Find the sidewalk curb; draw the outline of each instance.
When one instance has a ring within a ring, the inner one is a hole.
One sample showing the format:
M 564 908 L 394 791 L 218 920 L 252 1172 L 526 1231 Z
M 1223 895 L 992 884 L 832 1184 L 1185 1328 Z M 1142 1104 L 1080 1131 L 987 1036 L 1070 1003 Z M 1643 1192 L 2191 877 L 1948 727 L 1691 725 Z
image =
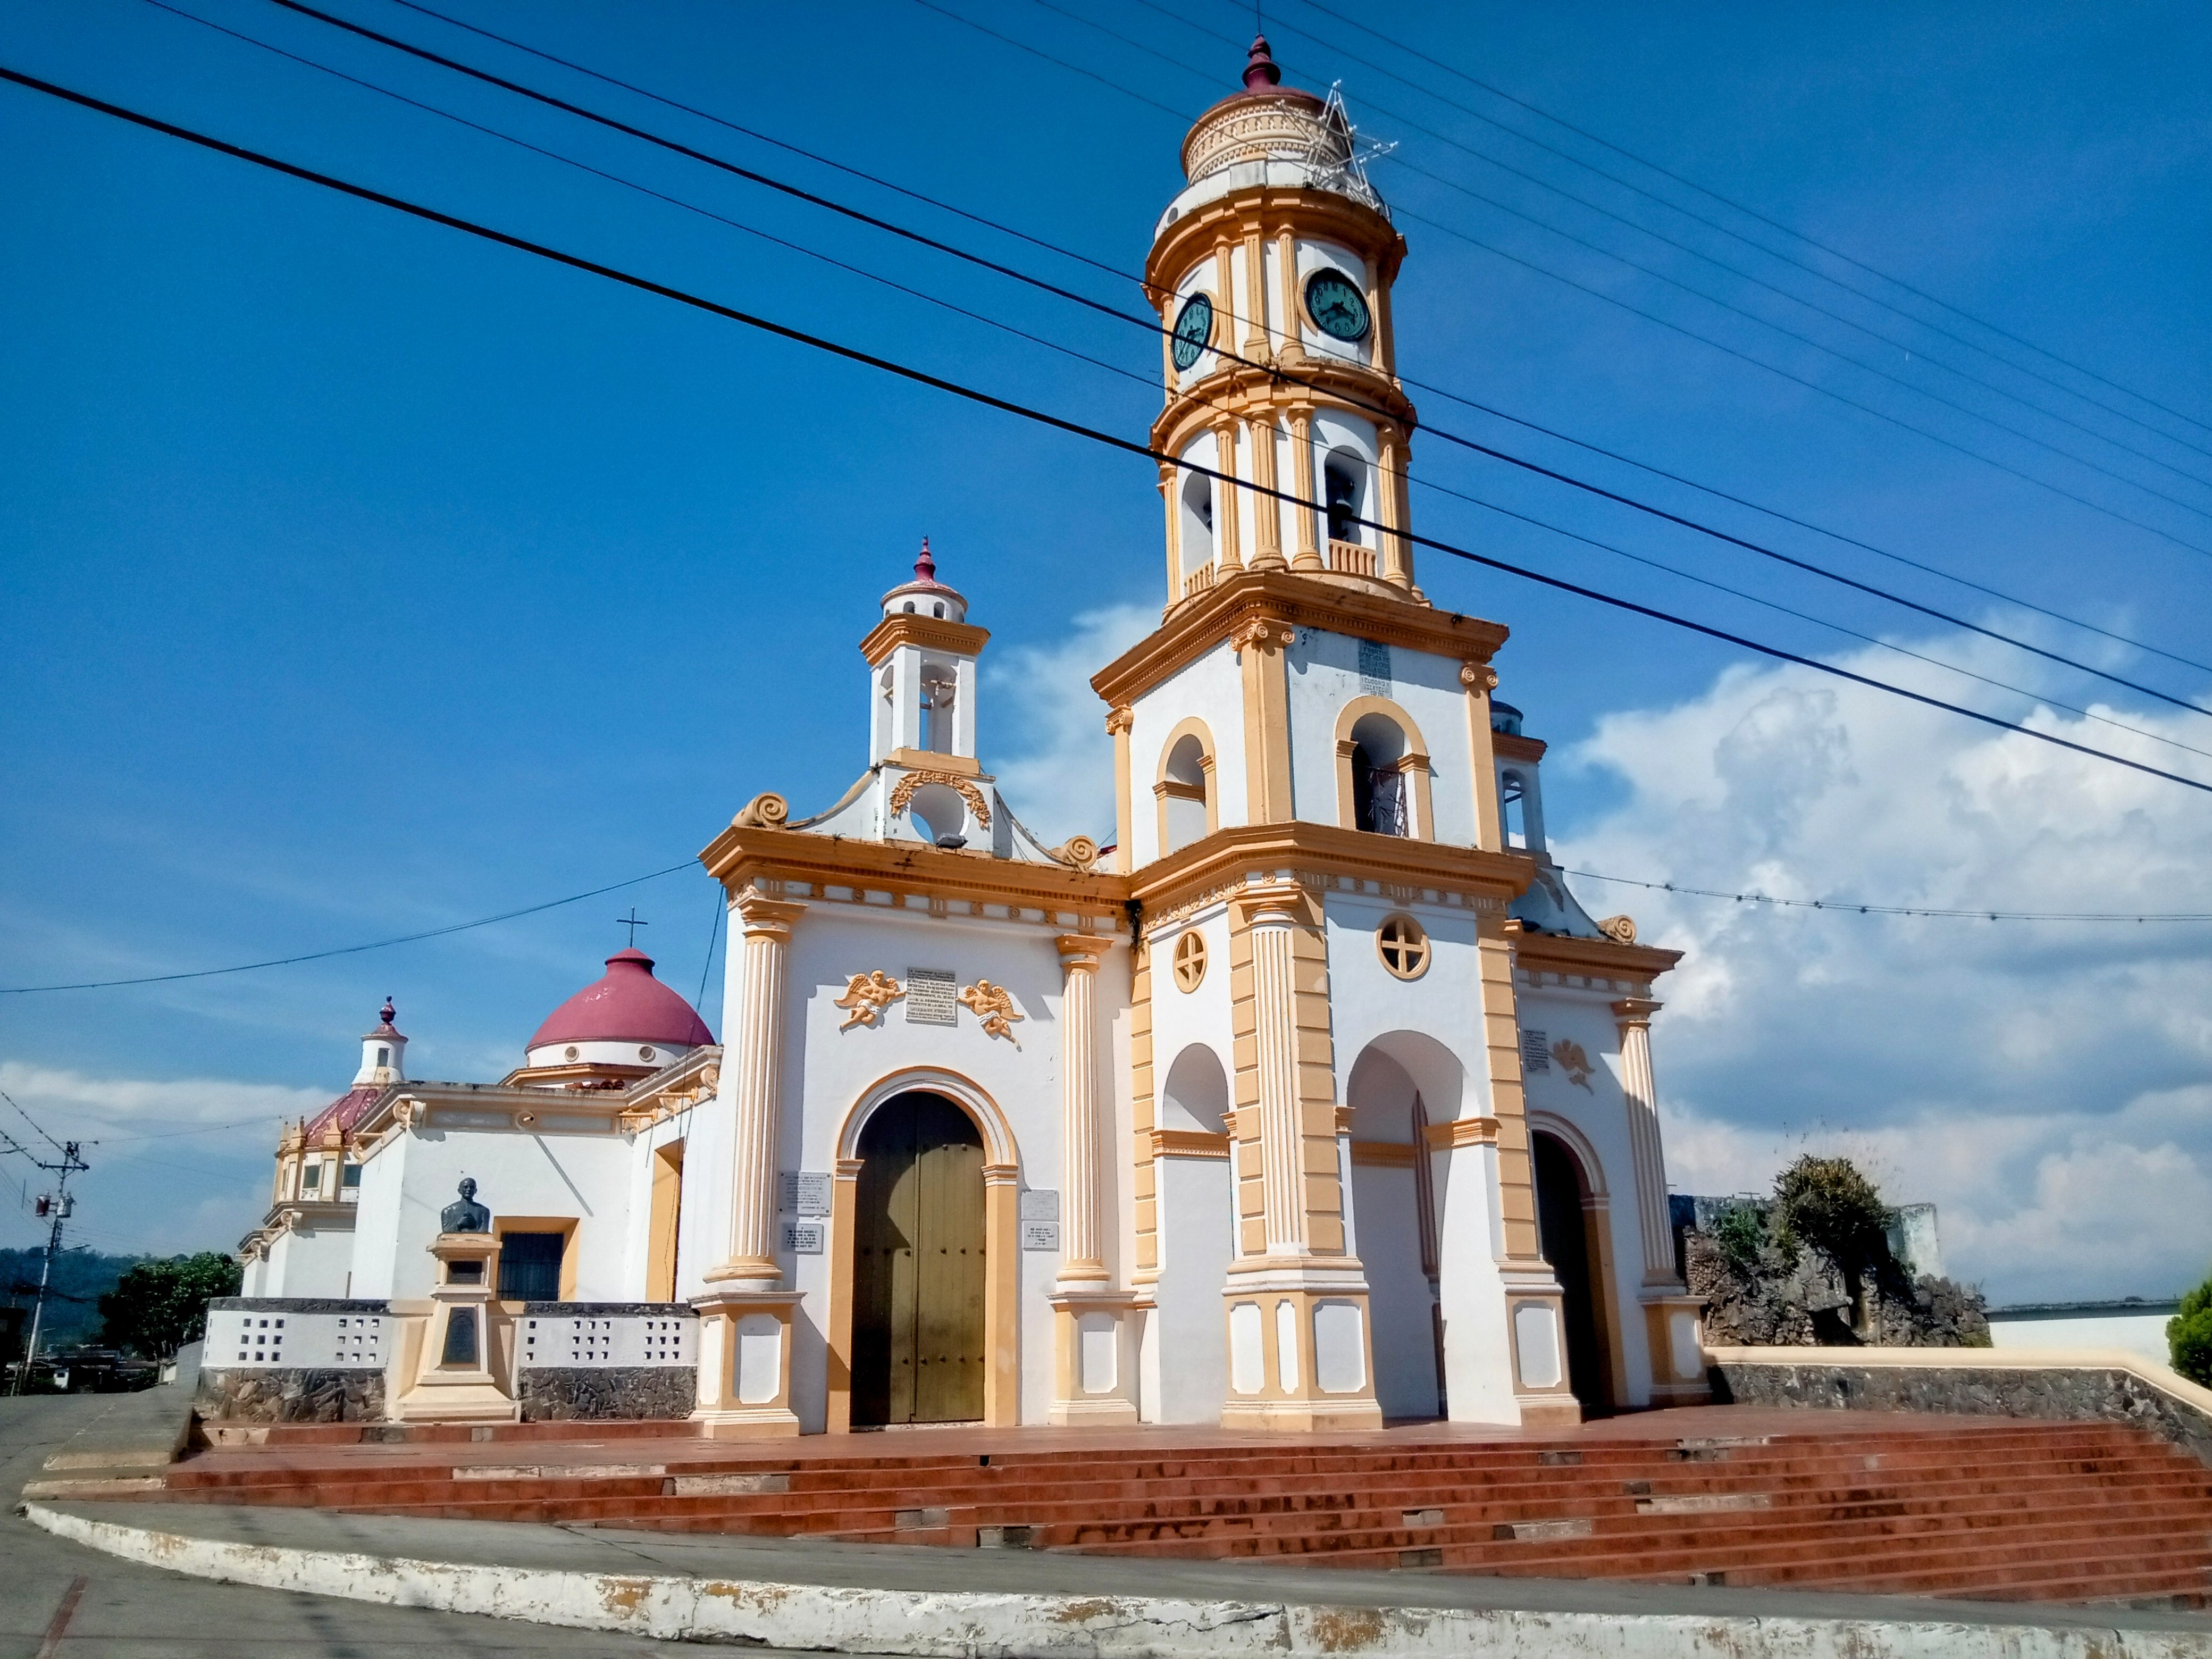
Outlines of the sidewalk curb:
M 679 1641 L 951 1659 L 1322 1659 L 1480 1655 L 1504 1659 L 2148 1659 L 2212 1656 L 2212 1633 L 1879 1620 L 1557 1613 L 1509 1609 L 1373 1608 L 1268 1602 L 986 1593 L 932 1593 L 658 1575 L 629 1575 L 444 1562 L 216 1540 L 105 1522 L 28 1503 L 26 1518 L 51 1534 L 121 1559 L 222 1582 Z

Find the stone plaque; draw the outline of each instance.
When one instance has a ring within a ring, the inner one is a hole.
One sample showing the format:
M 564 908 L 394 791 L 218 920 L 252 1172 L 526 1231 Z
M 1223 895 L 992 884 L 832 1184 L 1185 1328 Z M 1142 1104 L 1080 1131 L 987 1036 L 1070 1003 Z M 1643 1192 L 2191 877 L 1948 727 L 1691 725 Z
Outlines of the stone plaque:
M 823 1217 L 831 1213 L 832 1176 L 821 1171 L 784 1170 L 779 1173 L 778 1205 L 780 1212 L 806 1217 Z
M 1390 690 L 1391 677 L 1390 649 L 1386 643 L 1361 639 L 1358 645 L 1358 671 L 1363 691 L 1371 695 L 1387 696 Z
M 1522 1054 L 1524 1073 L 1547 1073 L 1551 1068 L 1546 1031 L 1524 1029 L 1522 1033 Z
M 1057 1251 L 1060 1249 L 1060 1224 L 1056 1220 L 1034 1220 L 1025 1219 L 1021 1222 L 1021 1249 L 1025 1251 L 1037 1250 Z
M 1024 1222 L 1057 1222 L 1060 1219 L 1060 1194 L 1057 1190 L 1028 1189 L 1019 1194 L 1018 1217 Z
M 909 967 L 907 971 L 906 1018 L 908 1022 L 950 1026 L 957 1024 L 957 975 L 949 969 Z
M 822 1254 L 824 1249 L 825 1228 L 820 1222 L 786 1220 L 781 1222 L 781 1249 L 787 1253 L 803 1254 Z

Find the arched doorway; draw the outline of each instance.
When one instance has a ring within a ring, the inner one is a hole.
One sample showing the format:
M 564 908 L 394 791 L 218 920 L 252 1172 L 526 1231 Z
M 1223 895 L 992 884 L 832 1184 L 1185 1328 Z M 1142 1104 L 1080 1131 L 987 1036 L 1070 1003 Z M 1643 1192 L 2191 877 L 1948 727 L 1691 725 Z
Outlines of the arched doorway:
M 1609 1365 L 1600 1334 L 1600 1303 L 1605 1293 L 1589 1239 L 1589 1182 L 1573 1151 L 1557 1137 L 1540 1131 L 1533 1135 L 1533 1158 L 1541 1249 L 1562 1287 L 1570 1387 L 1587 1414 L 1608 1413 L 1613 1407 Z
M 861 1162 L 854 1213 L 851 1421 L 854 1426 L 981 1420 L 984 1413 L 986 1279 L 984 1146 L 974 1121 L 956 1103 L 935 1093 L 908 1091 L 888 1099 L 868 1117 L 856 1148 Z

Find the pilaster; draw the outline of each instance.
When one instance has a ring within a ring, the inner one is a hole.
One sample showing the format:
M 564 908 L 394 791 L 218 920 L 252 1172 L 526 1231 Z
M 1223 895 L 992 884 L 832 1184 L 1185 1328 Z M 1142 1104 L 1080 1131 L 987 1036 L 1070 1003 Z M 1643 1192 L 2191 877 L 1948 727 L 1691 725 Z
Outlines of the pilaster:
M 727 1034 L 733 1059 L 723 1073 L 732 1092 L 733 1129 L 730 1230 L 726 1260 L 703 1275 L 709 1284 L 733 1288 L 770 1289 L 781 1285 L 781 1271 L 775 1254 L 775 1186 L 787 954 L 791 929 L 806 907 L 802 903 L 767 899 L 749 888 L 732 902 L 733 931 L 742 933 L 742 975 L 735 1030 Z

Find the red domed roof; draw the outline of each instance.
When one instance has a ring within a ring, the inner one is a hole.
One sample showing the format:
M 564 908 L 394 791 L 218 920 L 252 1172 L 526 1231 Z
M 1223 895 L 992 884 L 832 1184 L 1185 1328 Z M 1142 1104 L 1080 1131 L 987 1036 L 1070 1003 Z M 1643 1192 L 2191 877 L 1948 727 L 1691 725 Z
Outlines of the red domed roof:
M 653 959 L 631 947 L 606 958 L 605 976 L 574 994 L 554 1011 L 530 1041 L 528 1048 L 589 1042 L 618 1042 L 684 1048 L 713 1043 L 714 1036 L 690 1005 L 676 991 L 653 978 Z

